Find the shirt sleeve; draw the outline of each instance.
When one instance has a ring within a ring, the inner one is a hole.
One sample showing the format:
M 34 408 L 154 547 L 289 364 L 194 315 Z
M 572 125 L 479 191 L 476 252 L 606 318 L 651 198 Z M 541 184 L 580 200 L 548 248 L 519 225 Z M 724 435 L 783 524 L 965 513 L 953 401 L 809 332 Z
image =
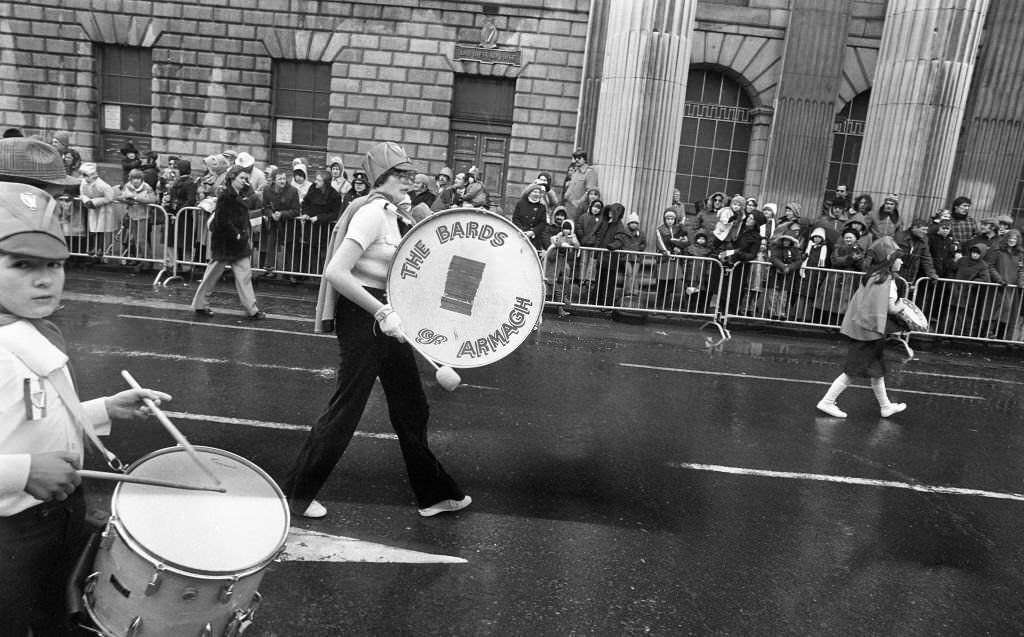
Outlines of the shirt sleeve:
M 354 240 L 365 251 L 377 238 L 380 234 L 380 224 L 385 220 L 386 216 L 381 214 L 379 208 L 371 203 L 363 206 L 355 212 L 348 226 L 345 238 Z
M 0 495 L 18 494 L 24 491 L 29 473 L 32 457 L 28 454 L 0 454 Z
M 98 435 L 109 435 L 111 428 L 111 423 L 106 408 L 105 397 L 82 402 L 83 411 L 88 421 Z
M 895 280 L 890 280 L 890 284 L 888 298 L 888 309 L 889 313 L 894 313 L 898 312 L 903 308 L 899 298 L 897 285 Z

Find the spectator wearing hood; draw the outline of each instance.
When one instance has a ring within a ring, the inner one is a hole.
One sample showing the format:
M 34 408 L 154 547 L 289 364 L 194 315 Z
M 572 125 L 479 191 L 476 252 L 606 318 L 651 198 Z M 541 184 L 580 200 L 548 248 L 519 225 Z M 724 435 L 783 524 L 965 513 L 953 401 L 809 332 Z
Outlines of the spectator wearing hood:
M 564 207 L 559 206 L 554 215 L 554 220 L 557 224 L 557 231 L 552 233 L 549 240 L 549 245 L 544 254 L 543 258 L 546 283 L 550 292 L 550 298 L 556 301 L 562 299 L 568 300 L 565 291 L 570 288 L 580 242 L 576 234 L 575 224 L 567 218 Z
M 620 259 L 620 270 L 623 274 L 623 296 L 633 296 L 639 293 L 639 271 L 642 258 L 635 252 L 642 252 L 646 250 L 646 239 L 640 228 L 640 218 L 637 212 L 631 212 L 626 217 L 626 226 L 625 230 L 617 234 L 613 242 L 615 250 L 627 252 Z
M 328 168 L 331 179 L 331 185 L 343 198 L 347 194 L 351 187 L 343 160 L 340 156 L 334 156 L 329 159 Z
M 656 230 L 655 236 L 659 255 L 657 278 L 656 299 L 659 307 L 667 308 L 670 300 L 676 293 L 677 284 L 685 267 L 684 263 L 680 258 L 689 242 L 687 234 L 679 222 L 680 213 L 675 207 L 669 206 L 663 213 L 663 222 Z
M 267 175 L 256 165 L 255 160 L 251 154 L 243 151 L 234 159 L 234 164 L 240 166 L 250 174 L 250 187 L 253 193 L 257 195 L 261 195 L 267 183 Z
M 114 189 L 99 176 L 96 164 L 90 162 L 81 164 L 79 169 L 82 176 L 80 191 L 80 198 L 87 210 L 89 235 L 89 254 L 101 260 L 111 246 L 113 234 L 120 228 L 123 216 L 118 214 L 120 210 L 112 205 L 117 197 Z
M 596 250 L 598 238 L 597 232 L 601 222 L 605 204 L 599 200 L 589 204 L 587 210 L 583 211 L 575 222 L 575 230 L 582 248 L 577 277 L 590 295 L 598 271 L 597 266 L 601 258 L 605 258 Z
M 332 187 L 330 174 L 325 171 L 316 171 L 314 182 L 302 200 L 300 220 L 305 221 L 303 234 L 304 242 L 308 241 L 310 263 L 303 264 L 303 269 L 311 274 L 320 274 L 323 270 L 327 245 L 332 230 L 342 211 L 342 196 Z
M 684 273 L 686 298 L 685 310 L 690 312 L 705 313 L 709 311 L 708 304 L 717 287 L 717 269 L 710 261 L 690 259 L 686 264 Z M 714 253 L 711 244 L 709 232 L 703 229 L 699 229 L 694 232 L 690 242 L 684 250 L 685 256 L 703 258 L 712 258 Z
M 727 195 L 723 192 L 719 191 L 713 193 L 706 199 L 705 204 L 698 213 L 697 229 L 704 229 L 708 236 L 709 240 L 713 244 L 715 240 L 712 234 L 715 229 L 719 219 L 719 214 L 723 209 L 728 209 L 727 202 Z
M 544 251 L 548 246 L 549 242 L 545 232 L 547 224 L 547 210 L 544 201 L 545 192 L 541 184 L 534 182 L 526 187 L 515 207 L 512 217 L 512 221 L 527 237 L 538 252 Z
M 139 152 L 132 141 L 128 141 L 119 149 L 122 156 L 121 164 L 122 170 L 122 184 L 128 184 L 129 178 L 131 171 L 142 167 L 142 162 Z
M 776 229 L 779 222 L 777 210 L 777 205 L 774 203 L 766 203 L 760 208 L 766 222 L 760 227 L 761 237 L 770 240 L 774 235 Z
M 832 267 L 831 261 L 833 246 L 828 240 L 828 234 L 825 228 L 815 226 L 811 231 L 809 240 L 805 248 L 797 296 L 798 301 L 795 316 L 796 320 L 801 322 L 822 323 L 826 317 L 824 313 L 830 309 L 829 298 L 834 290 L 834 275 L 824 271 Z
M 956 263 L 962 254 L 960 245 L 951 238 L 952 222 L 947 220 L 931 224 L 928 235 L 929 250 L 933 260 L 933 266 L 940 278 L 948 279 L 953 277 L 956 269 Z
M 125 203 L 126 213 L 128 220 L 128 236 L 131 243 L 130 248 L 132 255 L 138 258 L 149 259 L 155 256 L 149 246 L 151 213 L 148 205 L 155 203 L 157 199 L 155 191 L 144 181 L 144 175 L 141 169 L 135 168 L 129 174 L 129 178 L 121 188 L 121 200 Z M 143 262 L 138 265 L 139 271 L 152 269 L 152 262 Z
M 414 176 L 413 188 L 410 192 L 410 199 L 412 208 L 422 204 L 428 207 L 432 207 L 438 196 L 437 186 L 433 178 L 423 173 L 419 173 Z
M 972 204 L 972 200 L 964 196 L 959 196 L 952 201 L 951 210 L 951 224 L 950 237 L 961 246 L 965 246 L 967 242 L 981 232 L 981 228 L 977 221 L 969 214 Z
M 898 207 L 898 196 L 894 194 L 889 194 L 884 199 L 881 207 L 876 211 L 872 211 L 869 215 L 867 221 L 868 228 L 875 240 L 885 236 L 894 236 L 901 228 L 901 224 L 900 215 Z
M 900 249 L 890 237 L 886 237 L 872 245 L 872 260 L 874 264 L 861 278 L 861 283 L 850 302 L 842 323 L 840 332 L 848 338 L 847 354 L 842 373 L 832 382 L 826 393 L 816 405 L 818 410 L 836 418 L 846 418 L 847 414 L 838 407 L 837 400 L 844 390 L 850 386 L 853 378 L 869 378 L 882 417 L 887 418 L 903 411 L 907 408 L 906 403 L 892 403 L 888 396 L 885 381 L 886 370 L 884 352 L 889 317 L 901 311 L 902 305 L 901 296 L 896 283 L 896 273 L 902 265 Z
M 992 289 L 987 286 L 971 285 L 954 286 L 951 296 L 955 310 L 948 315 L 951 319 L 944 332 L 961 336 L 978 337 L 986 337 L 990 317 L 985 315 L 985 311 L 993 307 L 993 301 L 996 295 Z M 974 283 L 996 283 L 1002 285 L 1007 285 L 1000 273 L 994 268 L 986 257 L 990 249 L 985 243 L 975 243 L 967 248 L 963 257 L 957 261 L 957 266 L 953 279 Z
M 595 232 L 596 249 L 608 251 L 602 254 L 596 255 L 599 260 L 595 267 L 597 271 L 596 278 L 594 302 L 598 305 L 607 306 L 614 304 L 617 279 L 619 268 L 619 258 L 615 251 L 620 248 L 615 238 L 627 231 L 623 221 L 625 214 L 625 207 L 619 203 L 612 203 L 603 209 L 598 227 Z
M 588 164 L 588 154 L 583 148 L 578 148 L 573 151 L 563 186 L 562 204 L 565 205 L 569 218 L 575 222 L 580 215 L 586 210 L 588 190 L 599 188 L 599 180 L 597 170 Z
M 252 284 L 251 262 L 252 248 L 252 230 L 248 191 L 249 174 L 240 166 L 234 165 L 226 173 L 225 186 L 217 197 L 214 216 L 210 224 L 210 263 L 192 301 L 192 308 L 197 315 L 212 316 L 213 312 L 209 307 L 210 298 L 227 265 L 231 265 L 237 294 L 249 320 L 262 320 L 266 315 L 258 307 Z
M 464 191 L 462 195 L 463 204 L 474 207 L 484 209 L 489 209 L 491 204 L 489 194 L 482 180 L 482 173 L 476 166 L 472 166 L 466 174 Z
M 988 251 L 985 258 L 998 278 L 1011 287 L 1003 287 L 995 306 L 997 311 L 990 328 L 989 338 L 1004 340 L 1020 340 L 1014 338 L 1021 315 L 1022 303 L 1022 292 L 1024 292 L 1024 248 L 1021 244 L 1021 232 L 1016 229 L 1010 229 L 1003 236 L 997 247 Z
M 787 234 L 791 236 L 796 240 L 798 247 L 802 247 L 806 245 L 809 234 L 810 225 L 808 220 L 801 216 L 801 208 L 799 204 L 795 202 L 790 202 L 785 205 L 782 214 L 779 216 L 774 233 L 771 235 L 770 244 L 775 244 L 780 237 Z
M 770 300 L 768 310 L 770 319 L 785 320 L 789 318 L 790 306 L 798 285 L 800 271 L 804 256 L 801 250 L 798 237 L 790 232 L 783 231 L 775 239 L 771 247 L 771 253 L 770 262 L 773 268 L 769 273 L 768 283 Z
M 141 162 L 141 168 L 143 175 L 143 180 L 156 192 L 158 188 L 158 184 L 160 179 L 160 170 L 158 164 L 158 160 L 159 156 L 157 152 L 150 150 L 143 154 Z
M 58 151 L 61 154 L 65 169 L 67 175 L 77 175 L 82 163 L 81 155 L 77 150 L 70 145 L 70 133 L 67 131 L 61 131 L 54 134 L 51 143 Z
M 304 163 L 293 163 L 292 177 L 292 184 L 296 189 L 300 197 L 300 201 L 304 200 L 306 195 L 310 189 L 311 185 L 308 179 L 308 169 Z

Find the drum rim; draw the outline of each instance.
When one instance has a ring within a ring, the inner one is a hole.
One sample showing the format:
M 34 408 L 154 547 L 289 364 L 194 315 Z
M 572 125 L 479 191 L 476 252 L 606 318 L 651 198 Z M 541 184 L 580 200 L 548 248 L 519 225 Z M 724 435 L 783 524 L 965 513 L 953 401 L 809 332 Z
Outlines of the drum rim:
M 411 227 L 396 247 L 395 254 L 399 253 L 412 238 L 414 229 L 428 221 L 433 221 L 443 216 L 455 213 L 469 213 L 490 216 L 517 233 L 523 241 L 533 249 L 533 245 L 525 233 L 506 217 L 489 210 L 465 206 L 456 208 L 450 208 L 436 212 L 421 220 Z M 544 270 L 539 256 L 535 259 L 536 263 L 538 290 L 537 297 L 540 301 L 540 307 L 535 317 L 529 325 L 528 334 L 537 328 L 542 319 L 543 309 L 546 304 L 545 295 Z M 514 349 L 500 358 L 483 361 L 461 361 L 457 364 L 442 363 L 454 367 L 467 369 L 481 367 L 495 363 L 512 354 Z M 385 281 L 387 299 L 390 304 L 392 297 L 392 273 L 395 269 L 398 260 L 394 258 L 389 266 Z
M 200 579 L 222 579 L 226 576 L 241 578 L 260 572 L 276 559 L 285 545 L 291 526 L 291 513 L 282 490 L 269 474 L 250 460 L 229 451 L 209 446 L 192 445 L 196 451 L 210 452 L 236 460 L 252 469 L 269 483 L 278 496 L 285 514 L 285 522 L 282 535 L 273 551 L 258 562 L 237 570 L 224 571 L 196 569 L 167 560 L 141 544 L 130 532 L 118 514 L 117 507 L 117 500 L 123 485 L 128 483 L 118 483 L 111 497 L 111 511 L 110 522 L 117 531 L 119 536 L 131 550 L 150 563 L 178 574 Z M 128 466 L 127 473 L 152 458 L 170 453 L 179 452 L 185 453 L 185 448 L 178 446 L 155 450 L 141 457 Z

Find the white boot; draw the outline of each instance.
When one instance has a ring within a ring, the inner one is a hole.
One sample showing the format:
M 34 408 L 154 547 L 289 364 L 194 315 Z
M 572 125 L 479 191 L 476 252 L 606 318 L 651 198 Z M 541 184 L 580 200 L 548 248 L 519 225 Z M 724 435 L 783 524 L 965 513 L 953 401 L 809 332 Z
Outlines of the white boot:
M 817 409 L 831 416 L 838 418 L 846 418 L 847 414 L 838 408 L 836 401 L 839 396 L 850 384 L 850 378 L 847 374 L 843 373 L 834 380 L 826 394 L 816 405 Z
M 908 407 L 905 403 L 892 403 L 889 399 L 887 395 L 884 378 L 883 377 L 871 379 L 871 386 L 880 408 L 880 413 L 883 418 L 887 418 L 903 411 Z

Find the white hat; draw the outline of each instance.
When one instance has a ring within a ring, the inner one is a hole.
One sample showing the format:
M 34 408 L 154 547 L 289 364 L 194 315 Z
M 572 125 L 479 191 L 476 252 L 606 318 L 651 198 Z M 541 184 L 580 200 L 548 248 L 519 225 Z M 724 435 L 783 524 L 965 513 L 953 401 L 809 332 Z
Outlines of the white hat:
M 239 153 L 235 160 L 235 164 L 244 168 L 248 168 L 254 165 L 255 161 L 252 155 L 247 152 L 243 152 Z
M 635 223 L 640 224 L 640 218 L 637 212 L 632 212 L 627 215 L 626 220 L 626 224 Z

